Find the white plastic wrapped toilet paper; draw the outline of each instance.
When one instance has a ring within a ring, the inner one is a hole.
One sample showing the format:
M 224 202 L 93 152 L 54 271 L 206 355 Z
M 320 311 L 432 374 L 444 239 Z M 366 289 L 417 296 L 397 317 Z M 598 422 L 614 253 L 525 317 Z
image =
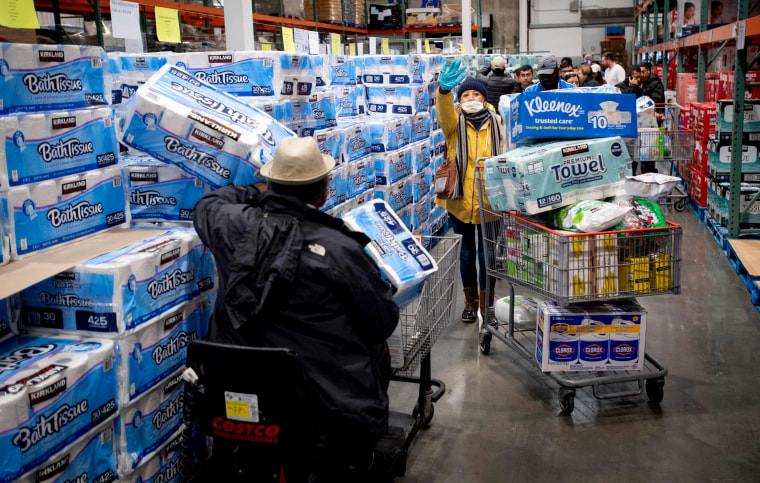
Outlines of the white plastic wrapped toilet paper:
M 365 157 L 371 153 L 372 145 L 372 138 L 370 130 L 370 126 L 366 123 L 355 123 L 344 128 L 343 125 L 340 125 L 343 132 L 343 141 L 341 145 L 341 163 L 348 163 Z
M 652 99 L 646 96 L 641 97 L 636 99 L 637 121 L 637 125 L 638 129 L 658 129 L 658 125 L 655 113 L 655 104 Z
M 177 221 L 192 222 L 192 217 L 194 206 L 203 195 L 209 191 L 209 187 L 198 178 L 191 176 L 175 166 L 165 164 L 148 157 L 129 157 L 123 159 L 121 163 L 123 178 L 127 187 L 132 221 L 158 222 L 165 221 Z
M 430 164 L 431 160 L 431 149 L 429 140 L 426 140 L 414 143 L 408 148 L 411 150 L 413 158 L 412 161 L 412 172 L 415 174 L 423 172 Z
M 348 163 L 348 179 L 347 177 L 348 192 L 347 197 L 350 199 L 360 194 L 374 189 L 376 182 L 374 163 L 372 159 L 368 157 Z
M 11 260 L 10 239 L 10 232 L 9 234 L 10 227 L 7 218 L 7 200 L 0 196 L 0 265 L 6 264 Z
M 356 86 L 337 86 L 332 88 L 332 91 L 335 97 L 335 104 L 337 116 L 339 118 L 352 117 L 359 115 L 356 90 Z
M 369 86 L 366 88 L 367 104 L 367 111 L 371 116 L 402 115 L 409 115 L 417 113 L 426 112 L 429 106 L 429 97 L 426 85 L 412 85 L 410 86 Z
M 497 211 L 516 210 L 531 215 L 569 205 L 580 200 L 596 200 L 625 193 L 625 178 L 631 171 L 631 159 L 621 137 L 606 138 L 545 143 L 520 147 L 500 156 L 485 160 L 486 193 L 491 204 Z
M 108 65 L 108 59 L 104 51 L 98 47 L 67 45 L 38 45 L 7 43 L 0 43 L 0 114 L 73 109 L 110 104 L 111 92 L 110 86 L 105 86 L 105 76 Z
M 183 420 L 184 392 L 184 382 L 179 371 L 161 382 L 152 389 L 122 409 L 116 423 L 117 455 L 120 471 L 125 473 L 129 472 L 140 464 L 142 460 L 148 457 L 168 441 L 182 424 Z
M 167 59 L 169 63 L 181 68 L 194 75 L 197 79 L 213 86 L 219 90 L 240 97 L 256 97 L 277 98 L 282 84 L 282 78 L 280 60 L 280 53 L 274 52 L 235 51 L 216 51 L 212 52 L 198 52 L 183 54 L 168 54 Z
M 438 129 L 431 132 L 431 144 L 432 154 L 435 158 L 443 155 L 445 150 L 446 142 L 445 136 L 442 131 L 442 130 Z
M 363 83 L 367 85 L 398 85 L 421 84 L 423 80 L 423 71 L 424 67 L 420 56 L 416 55 L 391 55 L 389 56 L 377 55 L 364 56 Z
M 24 290 L 21 295 L 22 313 L 21 325 L 29 328 L 70 331 L 81 331 L 103 334 L 118 334 L 144 324 L 164 312 L 213 288 L 215 267 L 212 256 L 204 251 L 204 247 L 194 230 L 176 229 L 130 246 L 92 259 Z M 51 318 L 48 314 L 52 312 L 56 316 Z
M 407 207 L 411 212 L 411 221 L 408 227 L 413 231 L 421 228 L 425 226 L 429 218 L 431 206 L 429 198 L 425 197 L 424 199 Z
M 411 142 L 415 142 L 425 140 L 430 137 L 431 127 L 431 120 L 429 112 L 421 112 L 412 116 L 410 121 L 411 123 Z
M 139 466 L 127 474 L 120 474 L 119 481 L 125 483 L 181 483 L 183 480 L 183 469 L 184 471 L 182 448 L 185 439 L 183 432 L 184 426 L 181 426 L 168 440 L 156 450 L 142 460 Z M 199 436 L 196 441 L 200 440 Z
M 365 249 L 378 265 L 385 278 L 390 281 L 397 290 L 393 298 L 401 305 L 409 301 L 421 292 L 424 281 L 437 270 L 437 263 L 414 238 L 388 204 L 380 200 L 374 200 L 343 215 L 344 222 L 353 229 L 364 233 L 372 239 Z
M 424 64 L 423 75 L 423 82 L 438 82 L 445 63 L 443 57 L 437 54 L 421 55 Z
M 299 100 L 287 100 L 281 101 L 287 105 L 290 113 L 289 117 L 290 121 L 289 127 L 302 124 L 310 121 L 314 121 L 313 107 L 312 103 L 305 99 Z
M 1 341 L 14 336 L 17 332 L 17 321 L 20 315 L 19 311 L 20 309 L 17 293 L 8 298 L 0 300 L 0 341 Z
M 514 323 L 515 327 L 521 329 L 528 329 L 535 328 L 537 319 L 537 310 L 538 300 L 530 297 L 519 296 L 515 296 Z M 494 305 L 495 316 L 500 323 L 504 324 L 508 324 L 510 319 L 509 315 L 510 297 L 505 297 L 496 301 Z
M 341 149 L 343 142 L 343 130 L 335 128 L 327 129 L 315 131 L 313 135 L 314 139 L 316 140 L 322 154 L 328 155 L 334 158 L 337 164 L 341 164 Z
M 119 52 L 112 52 L 108 54 L 110 68 L 108 73 L 111 77 L 112 103 L 116 105 L 125 102 L 135 94 L 138 88 L 146 82 L 156 72 L 166 63 L 166 55 L 162 53 L 146 54 L 131 54 Z
M 117 365 L 120 401 L 125 404 L 139 397 L 159 382 L 172 374 L 186 363 L 187 347 L 192 341 L 205 339 L 208 333 L 209 323 L 215 300 L 213 294 L 202 295 L 162 314 L 155 322 L 146 324 L 116 340 L 118 358 Z
M 187 172 L 202 179 L 214 187 L 230 184 L 249 184 L 255 180 L 255 172 L 272 157 L 278 140 L 294 134 L 258 109 L 253 108 L 201 81 L 177 67 L 166 65 L 141 88 L 130 102 L 130 112 L 124 121 L 123 143 L 168 163 L 175 164 Z
M 11 244 L 11 257 L 15 259 L 101 231 L 130 222 L 125 204 L 125 194 L 121 178 L 121 170 L 118 165 L 102 169 L 27 185 L 13 187 L 0 194 L 6 208 L 7 226 Z
M 291 101 L 285 100 L 269 100 L 265 101 L 260 99 L 249 99 L 241 98 L 246 104 L 262 111 L 277 121 L 286 126 L 292 122 L 292 108 Z
M 323 129 L 337 126 L 337 116 L 335 102 L 335 97 L 332 91 L 316 91 L 306 99 L 311 106 L 312 118 L 315 124 L 314 127 L 317 129 Z
M 311 62 L 311 57 L 306 55 L 287 54 L 281 53 L 280 58 L 282 81 L 281 96 L 286 97 L 308 96 L 313 93 L 316 83 L 316 77 Z
M 367 111 L 366 102 L 366 87 L 363 85 L 357 85 L 356 88 L 358 115 L 362 116 L 366 115 Z
M 71 339 L 18 336 L 0 343 L 0 455 L 0 481 L 11 481 L 45 462 L 48 458 L 95 427 L 107 421 L 118 409 L 113 345 L 111 341 L 98 339 Z
M 321 208 L 322 211 L 328 211 L 345 202 L 348 194 L 348 166 L 344 165 L 338 165 L 328 175 L 329 182 L 327 190 L 327 198 L 325 203 Z
M 393 184 L 411 175 L 413 171 L 413 150 L 409 147 L 395 151 L 383 153 L 377 153 L 372 155 L 375 172 L 376 186 L 385 186 Z
M 425 170 L 412 176 L 412 203 L 418 203 L 427 198 L 430 193 L 433 182 L 433 176 L 430 170 Z
M 115 450 L 115 444 L 113 423 L 109 423 L 106 427 L 94 429 L 51 457 L 46 461 L 17 480 L 16 483 L 62 482 L 98 482 L 115 481 L 118 477 Z
M 118 145 L 110 107 L 46 114 L 32 114 L 21 116 L 11 116 L 0 119 L 0 188 L 36 182 L 109 166 L 117 163 Z
M 397 182 L 389 186 L 376 186 L 374 195 L 376 199 L 384 200 L 394 211 L 398 212 L 405 208 L 412 203 L 413 195 L 413 180 L 409 178 Z
M 325 57 L 325 61 L 329 81 L 328 86 L 351 86 L 356 85 L 356 69 L 354 61 L 355 57 L 349 56 L 331 54 Z
M 373 200 L 374 198 L 374 191 L 366 191 L 355 196 L 342 205 L 345 207 L 344 212 L 348 212 L 365 204 Z
M 377 119 L 373 119 L 369 121 L 370 132 L 372 140 L 372 153 L 392 151 L 405 146 L 411 142 L 411 120 L 410 116 L 401 116 L 399 117 L 389 117 Z

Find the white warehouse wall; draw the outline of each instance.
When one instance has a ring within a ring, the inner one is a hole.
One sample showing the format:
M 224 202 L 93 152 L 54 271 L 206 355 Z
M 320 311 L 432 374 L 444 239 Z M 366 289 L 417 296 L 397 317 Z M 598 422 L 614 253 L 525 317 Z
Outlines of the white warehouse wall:
M 580 59 L 582 50 L 583 34 L 583 29 L 579 27 L 573 27 L 571 28 L 531 29 L 529 33 L 529 43 L 531 52 L 550 52 L 559 57 L 570 56 L 576 61 Z

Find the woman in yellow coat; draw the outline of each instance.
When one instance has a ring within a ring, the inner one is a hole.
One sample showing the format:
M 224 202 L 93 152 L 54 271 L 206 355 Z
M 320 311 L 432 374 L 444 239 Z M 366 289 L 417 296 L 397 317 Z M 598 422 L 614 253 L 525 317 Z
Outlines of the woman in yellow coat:
M 454 195 L 448 199 L 436 198 L 435 202 L 449 211 L 454 232 L 462 235 L 460 262 L 460 273 L 464 289 L 465 305 L 461 320 L 469 324 L 477 319 L 477 310 L 480 309 L 484 321 L 494 323 L 492 312 L 487 317 L 485 308 L 493 306 L 493 285 L 495 279 L 491 280 L 490 300 L 487 305 L 485 300 L 486 278 L 485 259 L 479 202 L 475 176 L 476 159 L 502 154 L 500 120 L 493 107 L 486 102 L 487 87 L 485 82 L 464 75 L 465 69 L 458 60 L 444 68 L 437 93 L 436 116 L 446 138 L 447 163 L 457 163 L 457 181 Z M 459 106 L 455 107 L 452 89 L 457 86 Z

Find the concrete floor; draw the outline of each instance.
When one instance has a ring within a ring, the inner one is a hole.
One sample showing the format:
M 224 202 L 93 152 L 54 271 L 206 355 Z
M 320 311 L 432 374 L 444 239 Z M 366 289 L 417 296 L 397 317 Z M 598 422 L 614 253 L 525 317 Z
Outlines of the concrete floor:
M 647 351 L 667 367 L 663 402 L 659 406 L 648 403 L 645 395 L 618 400 L 597 401 L 588 388 L 577 391 L 574 412 L 568 417 L 560 413 L 556 383 L 508 346 L 494 339 L 489 356 L 479 353 L 476 324 L 466 325 L 457 320 L 463 304 L 459 288 L 455 318 L 432 349 L 432 373 L 446 384 L 446 393 L 436 404 L 431 428 L 420 432 L 410 453 L 405 478 L 396 478 L 397 483 L 436 482 L 497 482 L 618 481 L 633 482 L 760 481 L 760 314 L 750 303 L 750 295 L 704 227 L 689 210 L 680 214 L 666 213 L 669 218 L 683 226 L 682 294 L 639 298 L 648 312 Z M 394 382 L 391 387 L 392 409 L 411 412 L 417 386 Z M 497 296 L 507 295 L 507 285 L 497 284 Z

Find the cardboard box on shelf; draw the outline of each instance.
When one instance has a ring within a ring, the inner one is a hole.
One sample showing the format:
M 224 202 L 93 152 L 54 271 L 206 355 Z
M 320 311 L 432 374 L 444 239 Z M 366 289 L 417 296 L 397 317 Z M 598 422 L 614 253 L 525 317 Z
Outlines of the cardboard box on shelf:
M 721 71 L 719 74 L 719 81 L 718 100 L 729 99 L 733 99 L 734 94 L 735 76 L 735 71 Z M 748 71 L 745 76 L 745 99 L 760 99 L 760 85 L 753 87 L 749 86 L 752 84 L 760 84 L 760 71 Z
M 406 25 L 411 26 L 428 26 L 433 27 L 438 25 L 440 14 L 440 9 L 436 8 L 425 8 L 413 9 L 411 8 L 406 10 Z

